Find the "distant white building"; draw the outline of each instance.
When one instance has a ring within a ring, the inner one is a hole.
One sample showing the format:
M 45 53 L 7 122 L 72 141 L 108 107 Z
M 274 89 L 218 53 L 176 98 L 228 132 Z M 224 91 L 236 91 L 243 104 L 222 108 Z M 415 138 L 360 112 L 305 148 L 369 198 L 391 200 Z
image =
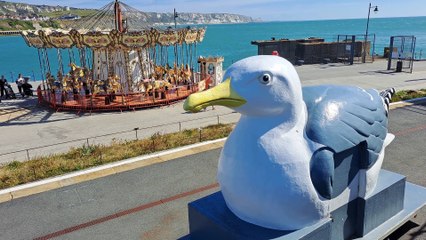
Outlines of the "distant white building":
M 81 18 L 80 16 L 72 14 L 66 14 L 68 15 L 63 15 L 58 18 L 61 20 L 76 20 Z

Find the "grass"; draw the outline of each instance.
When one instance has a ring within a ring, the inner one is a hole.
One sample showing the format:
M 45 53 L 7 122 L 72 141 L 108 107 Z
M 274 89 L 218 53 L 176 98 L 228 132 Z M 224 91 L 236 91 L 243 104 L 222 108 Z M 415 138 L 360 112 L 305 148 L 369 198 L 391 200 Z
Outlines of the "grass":
M 35 28 L 32 21 L 20 20 L 10 19 L 6 19 L 4 20 L 0 20 L 0 31 L 4 31 L 23 30 L 35 30 Z M 39 21 L 40 26 L 44 28 L 52 28 L 56 29 L 61 28 L 61 26 L 60 21 L 50 20 L 46 21 Z
M 40 26 L 43 28 L 50 28 L 57 29 L 61 28 L 61 25 L 59 21 L 51 20 L 47 20 L 49 21 L 43 21 L 39 22 Z
M 6 19 L 4 20 L 0 20 L 0 31 L 20 30 L 33 30 L 35 29 L 31 21 L 18 20 L 12 19 Z
M 426 89 L 421 89 L 419 90 L 404 90 L 396 92 L 392 98 L 392 102 L 402 101 L 404 100 L 408 100 L 416 98 L 426 97 Z
M 199 142 L 204 141 L 222 138 L 228 136 L 232 129 L 232 124 L 225 125 L 220 124 L 210 126 L 200 129 L 192 129 L 164 135 L 157 133 L 146 139 L 130 141 L 115 141 L 109 145 L 87 145 L 77 148 L 73 148 L 66 153 L 58 154 L 35 158 L 24 162 L 14 161 L 0 167 L 0 189 L 11 187 L 55 176 L 104 164 L 159 151 L 175 148 Z

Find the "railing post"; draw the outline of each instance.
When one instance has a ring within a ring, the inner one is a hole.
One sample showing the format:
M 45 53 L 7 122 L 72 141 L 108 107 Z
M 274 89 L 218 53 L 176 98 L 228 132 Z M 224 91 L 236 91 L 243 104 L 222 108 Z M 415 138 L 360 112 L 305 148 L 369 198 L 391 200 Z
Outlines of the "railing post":
M 155 151 L 155 138 L 153 138 L 152 141 L 152 150 Z

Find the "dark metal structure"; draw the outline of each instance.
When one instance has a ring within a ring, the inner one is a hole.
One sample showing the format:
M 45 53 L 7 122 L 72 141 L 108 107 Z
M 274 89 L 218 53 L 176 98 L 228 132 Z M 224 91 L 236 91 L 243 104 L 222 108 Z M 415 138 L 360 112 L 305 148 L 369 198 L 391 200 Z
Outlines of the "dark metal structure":
M 367 52 L 366 57 L 367 61 L 370 62 L 374 61 L 374 56 L 371 52 L 371 47 L 374 54 L 375 51 L 375 34 L 371 34 L 370 39 L 373 41 L 364 42 L 365 35 L 338 35 L 337 41 L 327 42 L 322 38 L 312 37 L 305 39 L 277 39 L 252 41 L 251 44 L 258 46 L 258 55 L 270 55 L 275 53 L 284 58 L 297 65 L 306 64 L 316 64 L 321 63 L 325 64 L 331 62 L 341 62 L 351 64 L 355 62 L 361 62 L 365 52 Z
M 398 72 L 406 71 L 412 73 L 413 69 L 413 65 L 415 50 L 416 40 L 416 36 L 391 36 L 390 41 L 388 59 L 388 63 L 387 70 L 394 70 Z
M 367 36 L 363 35 L 338 35 L 337 40 L 338 44 L 336 46 L 336 61 L 351 65 L 355 62 L 356 63 L 374 62 L 375 48 L 375 41 L 376 37 L 375 34 L 370 34 L 368 39 L 371 39 L 371 41 L 364 42 Z M 362 42 L 362 44 L 358 43 Z

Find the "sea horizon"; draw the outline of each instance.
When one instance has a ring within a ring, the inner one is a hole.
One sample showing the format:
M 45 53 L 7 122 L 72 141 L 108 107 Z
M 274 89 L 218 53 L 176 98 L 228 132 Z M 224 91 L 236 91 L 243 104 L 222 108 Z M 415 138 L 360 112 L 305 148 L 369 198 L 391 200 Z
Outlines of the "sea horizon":
M 362 18 L 351 18 L 333 19 L 318 19 L 294 20 L 278 20 L 262 21 L 259 22 L 303 22 L 322 21 L 330 21 L 349 20 L 363 20 L 367 21 L 367 19 L 366 17 Z M 422 16 L 408 16 L 390 17 L 371 17 L 371 14 L 370 16 L 370 20 L 373 19 L 389 19 L 408 18 L 421 18 L 426 17 L 426 15 Z M 243 23 L 241 24 L 245 24 L 247 23 Z M 239 23 L 234 23 L 237 24 Z M 232 22 L 231 24 L 233 24 Z
M 201 24 L 196 26 L 207 27 L 206 35 L 203 42 L 198 44 L 196 48 L 197 56 L 223 56 L 225 60 L 223 65 L 224 69 L 230 66 L 233 62 L 249 56 L 257 55 L 257 47 L 251 44 L 251 41 L 287 38 L 288 39 L 302 39 L 310 37 L 315 37 L 324 38 L 327 42 L 332 41 L 336 41 L 338 35 L 360 35 L 365 34 L 366 22 L 365 18 L 357 19 L 310 20 L 298 21 L 279 21 L 244 23 L 244 24 L 235 23 L 231 24 Z M 418 16 L 414 17 L 375 18 L 370 18 L 369 34 L 375 34 L 376 38 L 374 54 L 383 56 L 384 48 L 389 46 L 389 42 L 390 36 L 405 35 L 405 36 L 414 35 L 417 39 L 415 52 L 416 52 L 415 58 L 426 58 L 426 16 Z M 18 73 L 22 73 L 36 79 L 41 79 L 41 74 L 37 49 L 27 46 L 24 40 L 21 36 L 6 36 L 0 38 L 0 74 L 5 75 L 9 79 L 16 78 Z M 53 69 L 57 68 L 57 61 L 54 53 L 52 53 L 51 65 Z

